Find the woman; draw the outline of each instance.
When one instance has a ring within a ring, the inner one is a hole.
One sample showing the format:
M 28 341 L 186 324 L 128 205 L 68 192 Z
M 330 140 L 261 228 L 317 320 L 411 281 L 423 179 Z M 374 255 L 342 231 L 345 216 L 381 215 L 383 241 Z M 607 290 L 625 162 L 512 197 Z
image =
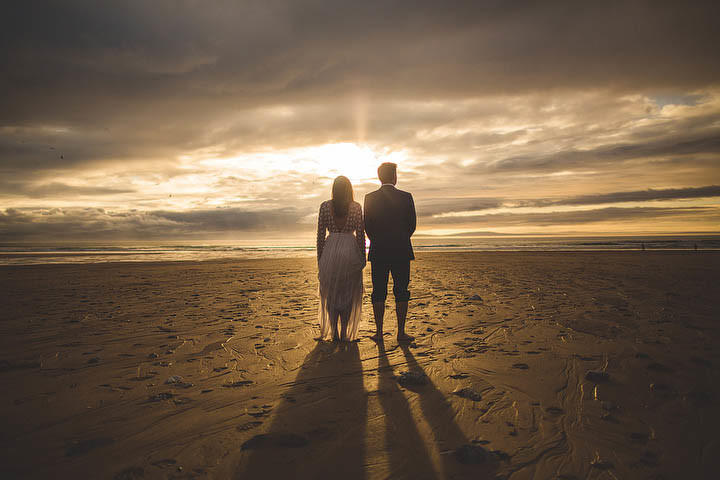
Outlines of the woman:
M 320 301 L 319 312 L 321 339 L 329 339 L 347 341 L 355 340 L 361 315 L 361 307 L 363 291 L 362 271 L 366 264 L 365 253 L 365 236 L 362 209 L 359 203 L 353 201 L 353 192 L 351 182 L 344 176 L 339 176 L 334 181 L 332 189 L 332 199 L 322 203 L 319 211 L 317 235 L 317 251 Z M 341 324 L 338 329 L 338 318 Z M 326 239 L 326 229 L 329 233 Z

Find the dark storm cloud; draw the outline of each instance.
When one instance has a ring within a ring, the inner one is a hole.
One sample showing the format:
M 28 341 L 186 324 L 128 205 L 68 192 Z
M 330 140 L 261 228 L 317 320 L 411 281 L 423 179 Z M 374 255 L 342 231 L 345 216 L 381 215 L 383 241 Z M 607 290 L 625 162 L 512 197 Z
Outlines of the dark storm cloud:
M 186 212 L 114 212 L 103 209 L 68 209 L 8 209 L 0 212 L 0 238 L 6 241 L 76 240 L 99 239 L 113 240 L 163 238 L 171 237 L 200 239 L 207 238 L 218 238 L 228 233 L 250 233 L 280 231 L 307 234 L 313 227 L 299 224 L 299 220 L 308 213 L 290 209 L 251 212 L 233 208 Z M 479 215 L 461 218 L 462 222 L 471 223 L 476 227 L 541 226 L 573 225 L 612 221 L 616 222 L 639 221 L 676 217 L 689 216 L 720 220 L 720 215 L 715 209 L 702 207 L 676 208 L 611 208 L 586 211 L 519 214 L 509 213 Z M 424 218 L 424 224 L 439 225 L 458 223 L 458 218 Z
M 289 208 L 276 210 L 250 211 L 234 208 L 228 208 L 208 210 L 196 210 L 188 212 L 142 211 L 115 212 L 96 208 L 79 208 L 63 209 L 8 209 L 0 212 L 0 238 L 7 241 L 62 239 L 84 240 L 91 239 L 138 239 L 175 237 L 208 238 L 226 233 L 236 232 L 256 232 L 285 230 L 289 232 L 298 228 L 298 220 L 309 213 Z
M 86 186 L 74 186 L 58 182 L 54 182 L 38 185 L 29 185 L 25 183 L 15 182 L 7 182 L 0 179 L 0 190 L 7 195 L 16 195 L 31 198 L 64 197 L 63 196 L 75 197 L 82 196 L 102 196 L 123 194 L 136 192 L 135 190 L 114 188 Z
M 706 136 L 689 135 L 677 135 L 663 138 L 648 140 L 646 142 L 613 144 L 586 150 L 565 150 L 551 154 L 539 155 L 524 155 L 505 158 L 490 164 L 479 164 L 474 169 L 480 171 L 513 172 L 511 171 L 534 172 L 542 171 L 552 172 L 578 168 L 595 168 L 607 164 L 619 166 L 624 161 L 647 158 L 663 157 L 668 158 L 696 154 L 720 154 L 720 130 Z
M 539 206 L 566 205 L 591 205 L 628 202 L 641 202 L 657 200 L 665 200 L 699 198 L 716 197 L 720 197 L 720 186 L 713 185 L 704 187 L 673 189 L 651 189 L 639 191 L 617 192 L 604 194 L 584 195 L 572 197 L 560 200 L 544 200 L 528 202 L 528 205 Z
M 696 220 L 700 217 L 710 218 L 720 220 L 720 214 L 715 208 L 707 207 L 680 207 L 676 208 L 642 207 L 629 208 L 610 207 L 590 210 L 534 213 L 503 213 L 467 216 L 467 217 L 438 217 L 427 219 L 425 223 L 436 225 L 449 224 L 456 224 L 461 222 L 472 223 L 476 228 L 491 227 L 578 225 L 602 222 L 621 222 L 634 221 L 639 222 L 663 218 L 685 216 L 692 217 Z
M 200 2 L 152 1 L 101 2 L 64 0 L 44 2 L 16 2 L 4 8 L 0 31 L 3 103 L 2 122 L 65 121 L 86 122 L 99 115 L 142 115 L 149 106 L 162 105 L 168 113 L 303 100 L 361 89 L 380 96 L 442 98 L 550 88 L 693 88 L 715 83 L 720 72 L 715 50 L 720 38 L 716 23 L 720 9 L 715 2 L 621 2 L 583 3 L 573 2 L 435 1 L 392 2 L 382 1 L 298 1 Z
M 418 216 L 423 217 L 439 216 L 450 213 L 467 212 L 479 212 L 499 208 L 568 206 L 587 205 L 598 205 L 631 202 L 647 202 L 657 200 L 670 200 L 720 197 L 720 186 L 712 185 L 697 188 L 661 189 L 650 189 L 638 191 L 611 192 L 603 194 L 583 195 L 558 199 L 534 199 L 528 200 L 508 198 L 441 198 L 430 198 L 417 201 L 416 206 Z M 452 218 L 452 222 L 457 222 L 465 218 L 475 218 L 475 215 L 470 217 L 445 217 Z M 612 215 L 617 210 L 609 210 Z M 447 220 L 439 220 L 446 223 L 451 221 Z M 652 209 L 647 212 L 658 212 Z M 589 213 L 590 217 L 595 213 Z M 640 213 L 646 211 L 641 209 Z
M 184 212 L 158 211 L 150 212 L 154 217 L 167 220 L 177 224 L 186 225 L 194 231 L 204 231 L 208 232 L 276 229 L 296 224 L 302 217 L 313 212 L 307 211 L 301 212 L 292 208 L 277 209 L 260 211 L 246 211 L 236 208 L 223 208 L 208 210 L 195 210 Z
M 416 209 L 418 217 L 428 217 L 453 212 L 480 211 L 500 207 L 503 203 L 501 200 L 492 198 L 429 198 L 416 201 Z

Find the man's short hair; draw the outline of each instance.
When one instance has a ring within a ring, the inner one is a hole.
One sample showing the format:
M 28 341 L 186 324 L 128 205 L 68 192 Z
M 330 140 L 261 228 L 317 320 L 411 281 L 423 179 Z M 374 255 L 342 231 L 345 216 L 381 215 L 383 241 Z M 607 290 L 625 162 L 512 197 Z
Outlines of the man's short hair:
M 382 183 L 393 183 L 396 179 L 397 164 L 390 162 L 386 162 L 381 164 L 378 168 L 378 177 Z

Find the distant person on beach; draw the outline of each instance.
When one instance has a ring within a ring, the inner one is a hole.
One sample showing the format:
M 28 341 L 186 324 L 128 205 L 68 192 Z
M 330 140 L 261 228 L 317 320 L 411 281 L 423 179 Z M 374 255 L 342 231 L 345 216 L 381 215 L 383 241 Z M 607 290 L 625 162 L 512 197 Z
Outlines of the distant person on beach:
M 389 274 L 393 275 L 393 293 L 396 304 L 397 326 L 397 342 L 411 342 L 414 338 L 405 332 L 405 325 L 410 295 L 408 288 L 410 277 L 410 261 L 415 259 L 411 241 L 411 237 L 416 227 L 416 214 L 412 194 L 396 189 L 397 177 L 397 164 L 387 162 L 380 165 L 378 169 L 378 176 L 382 186 L 377 190 L 366 195 L 364 200 L 365 220 L 365 230 L 370 240 L 369 259 L 371 263 L 371 269 L 373 290 L 371 296 L 376 327 L 376 333 L 372 338 L 380 343 L 383 339 L 383 324 Z
M 366 264 L 365 253 L 365 235 L 362 209 L 359 203 L 353 201 L 353 190 L 350 180 L 344 176 L 339 176 L 334 181 L 332 189 L 332 199 L 322 202 L 319 211 L 317 233 L 317 252 L 320 302 L 319 310 L 320 336 L 322 340 L 331 339 L 335 341 L 351 341 L 356 339 L 361 315 L 362 296 L 364 291 L 362 273 Z

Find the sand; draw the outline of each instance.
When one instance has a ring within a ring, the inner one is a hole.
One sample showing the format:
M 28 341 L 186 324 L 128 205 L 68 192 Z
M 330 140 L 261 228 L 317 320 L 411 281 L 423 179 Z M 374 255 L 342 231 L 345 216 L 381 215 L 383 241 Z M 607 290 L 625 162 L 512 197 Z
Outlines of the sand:
M 394 342 L 394 310 L 388 309 L 386 342 L 380 346 L 371 340 L 371 308 L 366 298 L 360 341 L 349 345 L 318 342 L 315 259 L 293 259 L 0 267 L 1 309 L 0 378 L 1 382 L 0 477 L 5 478 L 316 478 L 533 478 L 714 478 L 720 456 L 717 367 L 720 363 L 720 252 L 649 252 L 501 253 L 424 253 L 413 263 L 408 331 L 417 337 L 412 345 Z

